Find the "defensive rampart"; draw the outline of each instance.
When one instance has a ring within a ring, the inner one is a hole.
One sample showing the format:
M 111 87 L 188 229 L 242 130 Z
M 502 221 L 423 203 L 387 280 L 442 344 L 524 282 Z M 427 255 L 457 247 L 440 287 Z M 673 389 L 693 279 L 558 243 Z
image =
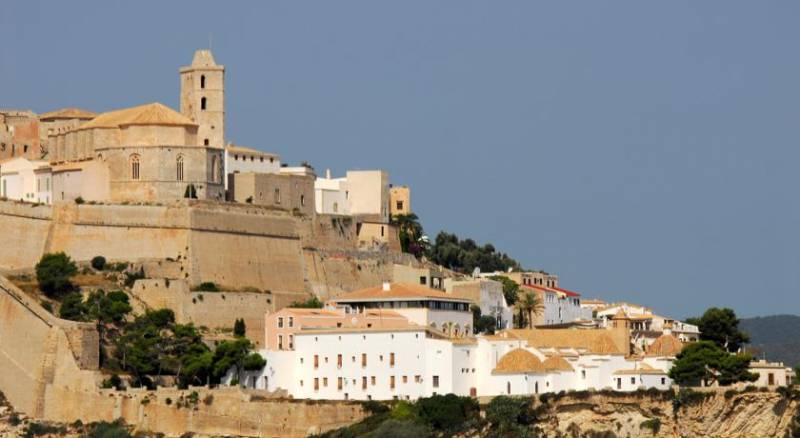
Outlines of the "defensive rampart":
M 310 403 L 276 399 L 269 394 L 232 388 L 219 389 L 193 388 L 186 390 L 160 388 L 156 391 L 133 390 L 123 391 L 98 389 L 102 376 L 98 369 L 99 338 L 94 325 L 61 320 L 51 315 L 4 278 L 0 278 L 0 388 L 15 409 L 38 419 L 68 423 L 79 419 L 84 422 L 111 421 L 120 418 L 138 429 L 164 433 L 168 436 L 179 436 L 186 432 L 217 436 L 304 436 L 349 424 L 362 418 L 364 413 L 359 403 Z

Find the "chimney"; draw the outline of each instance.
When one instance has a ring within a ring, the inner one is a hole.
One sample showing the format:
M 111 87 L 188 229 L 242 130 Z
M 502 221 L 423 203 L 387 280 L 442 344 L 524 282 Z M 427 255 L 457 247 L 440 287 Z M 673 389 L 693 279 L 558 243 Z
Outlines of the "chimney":
M 387 292 L 391 290 L 391 286 L 390 282 L 383 282 L 382 290 L 385 292 Z
M 326 169 L 326 174 L 325 172 L 326 178 L 327 179 L 331 179 L 331 173 L 330 169 Z

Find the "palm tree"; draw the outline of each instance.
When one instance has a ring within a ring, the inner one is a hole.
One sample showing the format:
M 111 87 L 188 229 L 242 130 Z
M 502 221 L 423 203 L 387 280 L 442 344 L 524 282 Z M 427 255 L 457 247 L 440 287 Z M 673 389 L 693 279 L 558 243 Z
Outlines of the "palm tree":
M 397 225 L 399 232 L 399 236 L 402 252 L 409 252 L 417 256 L 416 251 L 417 242 L 422 237 L 423 229 L 416 214 L 412 213 L 406 214 L 396 215 L 392 217 L 392 221 Z
M 544 312 L 544 305 L 540 297 L 535 293 L 531 292 L 527 292 L 517 304 L 520 308 L 521 313 L 524 312 L 527 316 L 528 328 L 533 328 L 533 317 L 540 315 Z

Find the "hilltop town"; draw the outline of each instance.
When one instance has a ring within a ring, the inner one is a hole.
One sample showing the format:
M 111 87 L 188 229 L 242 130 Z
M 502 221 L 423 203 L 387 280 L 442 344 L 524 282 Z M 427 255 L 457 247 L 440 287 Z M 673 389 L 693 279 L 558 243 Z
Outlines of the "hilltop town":
M 569 280 L 552 273 L 525 269 L 506 255 L 445 233 L 436 239 L 427 238 L 413 210 L 410 182 L 394 183 L 386 170 L 349 170 L 337 178 L 308 164 L 287 165 L 279 154 L 226 141 L 225 70 L 208 50 L 197 50 L 188 66 L 179 68 L 180 108 L 134 101 L 131 107 L 100 113 L 73 107 L 40 114 L 18 109 L 0 109 L 0 221 L 6 234 L 0 249 L 0 389 L 13 407 L 33 418 L 62 423 L 122 420 L 137 427 L 177 436 L 188 430 L 209 435 L 302 435 L 346 426 L 366 416 L 359 404 L 292 404 L 296 415 L 286 415 L 282 404 L 306 400 L 410 402 L 449 394 L 479 400 L 586 392 L 666 392 L 682 386 L 712 390 L 752 385 L 771 389 L 793 385 L 795 371 L 781 363 L 751 360 L 731 338 L 716 342 L 718 332 L 702 331 L 725 312 L 712 308 L 703 317 L 684 322 L 641 303 L 609 302 L 568 288 Z M 478 255 L 467 261 L 453 253 L 466 248 Z

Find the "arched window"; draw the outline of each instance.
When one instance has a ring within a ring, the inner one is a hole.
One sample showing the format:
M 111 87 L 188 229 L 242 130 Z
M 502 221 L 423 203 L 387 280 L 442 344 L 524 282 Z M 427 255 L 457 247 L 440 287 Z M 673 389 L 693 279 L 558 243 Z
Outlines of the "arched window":
M 179 181 L 183 181 L 184 179 L 184 160 L 183 155 L 178 155 L 176 159 L 176 180 Z
M 200 88 L 203 89 L 205 88 L 205 76 L 203 75 L 201 75 L 200 80 Z
M 131 180 L 140 180 L 140 158 L 138 154 L 134 154 L 130 156 Z
M 213 157 L 212 155 L 211 172 L 211 181 L 214 182 L 218 182 L 219 177 L 218 166 L 218 160 L 216 155 L 214 155 Z
M 207 101 L 206 97 L 202 97 L 201 100 L 201 110 L 206 110 L 206 107 Z

